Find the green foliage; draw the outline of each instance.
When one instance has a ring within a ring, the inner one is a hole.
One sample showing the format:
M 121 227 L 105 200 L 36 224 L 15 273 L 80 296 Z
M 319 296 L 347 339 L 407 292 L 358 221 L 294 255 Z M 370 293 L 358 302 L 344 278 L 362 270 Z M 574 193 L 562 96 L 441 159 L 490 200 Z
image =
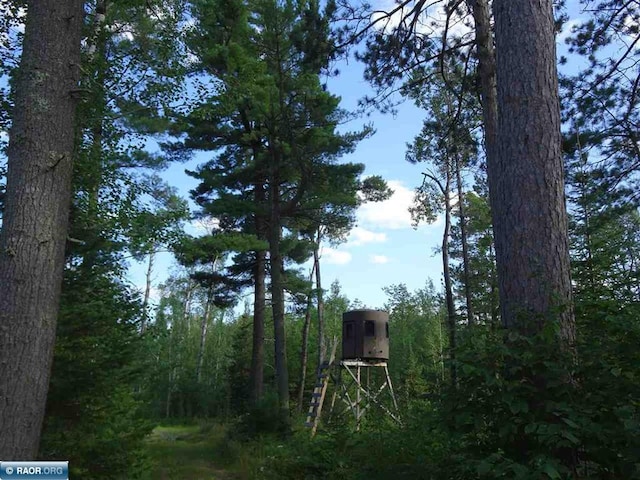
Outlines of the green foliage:
M 41 448 L 41 457 L 49 459 L 69 459 L 72 477 L 86 479 L 121 479 L 125 474 L 130 478 L 137 478 L 145 468 L 142 441 L 152 428 L 142 404 L 134 391 L 141 379 L 141 359 L 139 355 L 143 340 L 137 334 L 137 322 L 141 310 L 139 300 L 123 285 L 105 272 L 79 270 L 66 272 L 51 383 L 47 403 L 46 419 Z
M 473 190 L 465 193 L 463 198 L 466 220 L 466 230 L 468 249 L 468 260 L 469 282 L 472 306 L 477 322 L 495 328 L 499 325 L 499 304 L 492 223 L 486 181 L 476 177 L 476 183 Z M 452 226 L 451 251 L 451 257 L 459 261 L 463 258 L 460 226 L 459 222 Z M 460 262 L 452 265 L 452 274 L 456 284 L 458 295 L 463 298 L 465 289 L 464 265 Z
M 283 418 L 278 403 L 278 399 L 274 392 L 267 392 L 259 402 L 246 408 L 246 412 L 241 415 L 234 421 L 229 430 L 229 439 L 237 441 L 241 441 L 253 440 L 265 435 L 271 435 L 281 438 L 289 436 L 291 427 L 289 418 Z
M 394 387 L 402 403 L 406 406 L 416 397 L 439 390 L 444 379 L 444 355 L 448 345 L 446 328 L 443 324 L 442 303 L 435 291 L 433 284 L 429 283 L 423 288 L 410 293 L 404 284 L 388 286 L 383 289 L 388 298 L 383 308 L 390 313 L 389 325 L 390 333 L 390 356 L 393 360 L 390 364 L 390 371 L 394 381 Z
M 176 276 L 170 278 L 161 288 L 162 296 L 156 312 L 155 322 L 145 335 L 147 339 L 144 392 L 152 416 L 167 421 L 198 417 L 213 417 L 226 418 L 231 412 L 231 402 L 238 407 L 236 400 L 242 399 L 243 391 L 236 399 L 231 366 L 234 362 L 245 362 L 245 355 L 235 355 L 234 351 L 246 352 L 251 339 L 243 334 L 242 319 L 228 322 L 225 310 L 206 305 L 209 299 L 207 288 L 199 285 L 188 276 Z M 207 314 L 200 379 L 197 374 L 202 337 L 202 324 Z
M 634 418 L 638 415 L 638 404 L 633 398 L 637 389 L 634 373 L 625 367 L 632 358 L 629 351 L 617 345 L 615 333 L 619 326 L 612 322 L 600 330 L 597 337 L 586 331 L 578 344 L 577 357 L 590 359 L 576 364 L 574 355 L 560 348 L 555 331 L 549 330 L 535 337 L 521 337 L 510 331 L 493 337 L 477 329 L 458 350 L 460 378 L 459 388 L 442 396 L 443 425 L 452 442 L 453 448 L 450 452 L 456 466 L 453 471 L 461 478 L 635 478 L 640 475 L 632 453 L 640 446 Z M 596 354 L 598 344 L 612 363 L 603 365 L 603 357 Z M 637 340 L 637 328 L 626 327 L 626 335 Z M 612 371 L 627 372 L 627 378 L 613 378 Z M 602 333 L 608 336 L 604 343 Z
M 457 386 L 434 391 L 426 396 L 417 396 L 404 404 L 402 427 L 384 422 L 365 422 L 363 432 L 354 432 L 344 424 L 324 425 L 318 436 L 311 441 L 306 430 L 298 433 L 291 439 L 267 447 L 257 478 L 360 479 L 380 478 L 456 480 L 483 479 L 589 479 L 640 478 L 637 460 L 640 443 L 639 427 L 640 409 L 639 354 L 636 346 L 640 338 L 636 309 L 619 309 L 614 303 L 602 303 L 590 306 L 589 315 L 579 315 L 580 336 L 575 354 L 559 347 L 558 333 L 551 327 L 532 338 L 505 331 L 493 332 L 485 327 L 471 327 L 462 331 L 457 355 L 459 382 Z M 406 296 L 396 287 L 395 302 Z

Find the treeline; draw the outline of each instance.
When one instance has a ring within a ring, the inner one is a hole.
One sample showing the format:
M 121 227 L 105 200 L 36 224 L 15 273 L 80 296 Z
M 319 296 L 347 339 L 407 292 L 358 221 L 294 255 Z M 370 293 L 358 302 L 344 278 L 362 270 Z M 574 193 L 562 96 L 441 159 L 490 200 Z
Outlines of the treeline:
M 579 21 L 567 22 L 575 12 L 553 2 L 444 1 L 437 5 L 405 2 L 386 12 L 347 2 L 249 0 L 95 0 L 0 1 L 1 129 L 7 168 L 2 166 L 0 253 L 0 398 L 1 458 L 68 458 L 74 478 L 133 478 L 145 474 L 144 439 L 156 422 L 203 418 L 234 419 L 230 441 L 274 434 L 291 441 L 262 457 L 258 476 L 272 478 L 639 478 L 638 310 L 640 303 L 638 215 L 638 8 L 633 2 L 602 0 Z M 325 82 L 353 45 L 374 93 L 361 106 L 391 111 L 397 101 L 411 101 L 426 112 L 421 132 L 407 148 L 406 159 L 419 166 L 413 218 L 417 224 L 442 218 L 443 292 L 430 285 L 411 293 L 402 285 L 387 287 L 393 377 L 405 420 L 403 427 L 375 421 L 356 436 L 343 425 L 329 427 L 313 444 L 297 431 L 296 408 L 303 408 L 318 365 L 326 358 L 330 339 L 341 334 L 341 313 L 362 306 L 343 295 L 337 282 L 323 289 L 320 255 L 321 245 L 344 240 L 354 225 L 356 209 L 365 202 L 383 201 L 392 194 L 382 177 L 364 175 L 364 166 L 341 159 L 373 132 L 371 125 L 346 134 L 341 126 L 356 115 L 342 110 Z M 200 182 L 191 194 L 196 212 L 157 174 L 170 163 L 188 159 L 202 151 L 210 158 L 189 173 Z M 150 301 L 155 254 L 172 251 L 182 269 L 161 286 L 158 306 Z M 147 263 L 147 285 L 142 293 L 125 280 L 130 259 Z M 192 237 L 183 228 L 192 217 L 216 221 L 207 235 Z M 556 34 L 567 26 L 567 56 L 555 60 Z M 245 299 L 244 314 L 232 314 Z

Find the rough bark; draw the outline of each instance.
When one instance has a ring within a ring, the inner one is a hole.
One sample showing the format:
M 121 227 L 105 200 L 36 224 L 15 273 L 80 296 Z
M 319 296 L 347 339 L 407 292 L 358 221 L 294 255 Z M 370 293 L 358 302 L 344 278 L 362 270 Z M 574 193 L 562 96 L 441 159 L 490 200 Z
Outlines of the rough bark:
M 475 325 L 475 319 L 473 309 L 471 290 L 468 246 L 467 229 L 466 217 L 464 205 L 464 200 L 463 187 L 461 175 L 461 168 L 459 158 L 456 157 L 455 165 L 458 200 L 458 207 L 462 248 L 463 264 L 463 270 L 465 297 L 467 314 L 467 320 L 469 325 Z
M 571 346 L 575 339 L 575 323 L 572 309 L 567 218 L 565 203 L 564 176 L 561 151 L 560 116 L 552 0 L 495 0 L 494 5 L 497 56 L 496 60 L 498 112 L 497 146 L 494 159 L 490 157 L 489 180 L 494 229 L 502 320 L 505 326 L 529 335 L 539 331 L 548 320 L 558 318 L 562 339 Z
M 37 455 L 49 381 L 60 296 L 71 191 L 72 164 L 76 102 L 74 91 L 78 86 L 83 5 L 81 0 L 32 0 L 27 2 L 28 15 L 26 21 L 22 57 L 15 85 L 15 105 L 9 145 L 6 201 L 0 240 L 0 401 L 0 458 L 7 460 L 33 459 Z

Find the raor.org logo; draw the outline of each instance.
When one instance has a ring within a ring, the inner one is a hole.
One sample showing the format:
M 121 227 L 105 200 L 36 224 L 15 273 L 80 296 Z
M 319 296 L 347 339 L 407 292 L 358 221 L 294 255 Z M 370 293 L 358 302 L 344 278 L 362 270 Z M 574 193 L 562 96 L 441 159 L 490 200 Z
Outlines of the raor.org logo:
M 68 461 L 0 461 L 0 480 L 68 480 Z

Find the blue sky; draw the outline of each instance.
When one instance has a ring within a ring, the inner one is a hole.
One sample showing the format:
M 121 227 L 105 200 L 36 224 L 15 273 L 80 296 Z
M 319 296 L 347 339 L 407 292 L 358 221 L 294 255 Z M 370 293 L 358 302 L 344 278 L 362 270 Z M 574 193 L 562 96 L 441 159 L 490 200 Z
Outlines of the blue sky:
M 375 135 L 361 142 L 354 153 L 344 157 L 344 161 L 366 164 L 365 175 L 380 175 L 385 178 L 395 193 L 388 201 L 364 205 L 357 213 L 357 225 L 345 243 L 337 246 L 323 245 L 321 263 L 323 285 L 326 289 L 335 279 L 339 280 L 344 293 L 352 300 L 358 299 L 370 308 L 382 307 L 386 300 L 382 289 L 386 286 L 403 283 L 411 290 L 422 287 L 429 279 L 440 289 L 442 281 L 442 266 L 440 256 L 435 251 L 442 241 L 443 222 L 440 216 L 433 224 L 413 228 L 408 210 L 413 200 L 413 191 L 421 182 L 425 165 L 411 165 L 405 159 L 406 146 L 420 130 L 425 114 L 408 102 L 399 106 L 396 115 L 385 115 L 372 111 L 369 117 L 353 121 L 343 129 L 358 129 L 363 123 L 372 122 L 376 131 Z M 352 60 L 339 66 L 340 76 L 328 80 L 329 90 L 342 98 L 341 107 L 354 110 L 359 99 L 371 90 L 362 75 L 362 65 Z M 183 197 L 188 197 L 188 191 L 196 185 L 195 181 L 184 173 L 185 168 L 192 168 L 209 157 L 202 152 L 190 163 L 173 165 L 162 175 L 170 184 L 178 188 Z M 165 279 L 174 266 L 170 254 L 161 254 L 156 262 L 153 279 L 155 288 Z M 144 284 L 145 265 L 132 265 L 129 280 L 141 289 Z M 559 51 L 563 51 L 562 44 L 565 34 L 558 37 Z

